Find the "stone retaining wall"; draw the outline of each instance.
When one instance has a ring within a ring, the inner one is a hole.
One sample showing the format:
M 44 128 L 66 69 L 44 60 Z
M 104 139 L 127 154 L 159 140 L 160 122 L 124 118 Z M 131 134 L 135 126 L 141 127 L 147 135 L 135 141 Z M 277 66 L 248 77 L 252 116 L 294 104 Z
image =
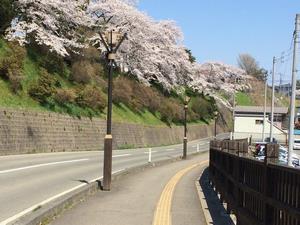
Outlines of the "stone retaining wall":
M 79 119 L 64 115 L 53 113 L 45 113 L 22 110 L 15 110 L 0 108 L 0 155 L 34 153 L 47 152 L 70 151 L 103 150 L 103 141 L 106 129 L 106 121 L 99 119 L 95 119 L 83 118 Z M 179 126 L 173 127 L 159 127 L 122 123 L 114 123 L 112 128 L 113 132 L 113 145 L 114 149 L 118 148 L 133 147 L 139 147 L 165 145 L 174 144 L 182 142 L 183 134 L 183 128 Z M 191 125 L 188 129 L 188 136 L 189 140 L 212 136 L 213 132 L 212 126 L 204 125 Z

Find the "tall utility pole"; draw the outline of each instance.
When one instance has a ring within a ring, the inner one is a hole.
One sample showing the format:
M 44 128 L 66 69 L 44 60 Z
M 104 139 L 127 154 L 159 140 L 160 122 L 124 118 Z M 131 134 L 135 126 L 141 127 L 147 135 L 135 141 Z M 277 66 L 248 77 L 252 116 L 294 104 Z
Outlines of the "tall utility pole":
M 271 113 L 271 117 L 270 134 L 270 142 L 273 142 L 273 131 L 274 115 L 274 109 L 275 87 L 274 82 L 275 84 L 275 67 L 276 59 L 277 58 L 273 57 L 273 61 L 272 78 L 272 92 Z
M 262 137 L 262 141 L 266 140 L 265 139 L 265 132 L 266 116 L 266 112 L 267 96 L 267 79 L 268 75 L 267 74 L 267 70 L 264 76 L 265 85 L 264 90 L 264 113 L 263 124 Z
M 235 98 L 236 82 L 237 78 L 235 76 L 234 80 L 234 84 L 233 95 L 233 104 L 232 102 L 233 109 L 232 113 L 233 123 L 232 140 L 234 140 L 234 136 L 235 122 L 235 100 L 236 102 Z
M 295 29 L 294 34 L 294 46 L 293 59 L 292 78 L 292 92 L 290 102 L 290 110 L 289 137 L 289 141 L 288 150 L 289 148 L 288 155 L 288 164 L 291 165 L 292 163 L 292 155 L 294 143 L 294 133 L 295 105 L 296 90 L 297 76 L 297 63 L 298 57 L 297 53 L 298 47 L 298 39 L 300 27 L 300 14 L 297 14 L 296 17 Z

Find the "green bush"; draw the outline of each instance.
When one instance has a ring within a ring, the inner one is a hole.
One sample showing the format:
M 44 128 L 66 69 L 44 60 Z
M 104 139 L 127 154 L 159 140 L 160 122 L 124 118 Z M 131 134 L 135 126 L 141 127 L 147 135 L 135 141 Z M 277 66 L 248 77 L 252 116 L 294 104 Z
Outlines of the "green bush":
M 87 107 L 92 109 L 96 111 L 102 111 L 105 109 L 106 105 L 106 100 L 102 93 L 101 89 L 91 85 L 87 85 L 82 89 L 78 90 L 77 96 L 76 100 L 75 100 L 78 105 L 82 107 Z
M 26 50 L 15 42 L 11 42 L 7 45 L 9 45 L 10 49 L 9 53 L 0 61 L 0 76 L 4 79 L 9 80 L 13 92 L 15 93 L 19 90 L 23 88 L 21 83 L 23 78 L 23 62 L 25 58 L 26 54 Z
M 197 97 L 193 99 L 191 103 L 191 108 L 193 112 L 197 114 L 197 119 L 205 120 L 210 119 L 214 117 L 214 112 L 217 110 L 216 105 L 215 105 L 213 100 L 211 99 L 207 99 L 204 97 Z
M 41 67 L 45 68 L 49 73 L 53 74 L 55 73 L 59 75 L 64 78 L 68 78 L 70 73 L 69 70 L 67 62 L 64 58 L 54 52 L 50 52 L 48 47 L 44 45 L 39 45 L 33 41 L 30 44 L 27 49 L 28 53 L 28 56 L 34 61 Z
M 52 75 L 47 72 L 47 70 L 42 68 L 40 74 L 38 81 L 30 86 L 28 92 L 30 96 L 42 104 L 44 104 L 48 102 L 49 98 L 54 96 L 56 93 L 56 88 L 60 86 L 60 85 L 57 79 Z
M 64 105 L 70 103 L 74 103 L 76 98 L 76 96 L 75 92 L 71 89 L 57 89 L 55 95 L 54 93 L 54 97 L 55 101 L 61 105 Z

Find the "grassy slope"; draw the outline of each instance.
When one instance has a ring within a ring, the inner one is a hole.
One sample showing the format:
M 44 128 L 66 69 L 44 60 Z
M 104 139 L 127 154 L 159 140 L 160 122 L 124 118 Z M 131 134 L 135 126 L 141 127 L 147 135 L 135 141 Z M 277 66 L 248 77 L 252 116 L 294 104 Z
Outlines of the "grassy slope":
M 10 89 L 10 86 L 8 82 L 2 79 L 0 79 L 0 106 L 18 108 L 28 108 L 36 110 L 43 111 L 44 109 L 36 102 L 29 97 L 26 90 L 30 82 L 34 75 L 37 75 L 37 69 L 33 63 L 27 58 L 26 59 L 24 63 L 24 73 L 26 78 L 23 83 L 24 87 L 24 91 L 23 89 L 18 95 L 13 94 Z M 4 41 L 0 38 L 0 58 L 4 57 L 4 56 L 9 49 L 8 48 Z
M 253 89 L 252 91 L 248 93 L 244 93 L 240 92 L 236 93 L 236 97 L 237 105 L 248 106 L 252 106 L 250 105 L 256 106 L 260 106 L 264 105 L 264 84 L 262 81 L 254 80 L 250 82 Z M 287 107 L 289 103 L 289 99 L 285 96 L 282 95 L 278 93 L 275 93 L 275 105 L 278 106 L 283 106 Z M 267 105 L 270 106 L 271 102 L 271 88 L 267 88 Z
M 237 105 L 246 106 L 252 105 L 252 101 L 250 96 L 245 93 L 241 92 L 237 92 L 239 93 L 236 93 L 236 101 Z
M 5 107 L 21 109 L 30 109 L 38 111 L 49 111 L 50 109 L 43 107 L 37 102 L 32 99 L 28 94 L 27 91 L 30 85 L 38 79 L 39 69 L 37 63 L 27 56 L 24 61 L 24 76 L 25 78 L 22 83 L 23 85 L 23 90 L 18 93 L 18 95 L 13 94 L 10 89 L 10 83 L 0 78 L 0 106 Z M 165 126 L 165 124 L 157 117 L 148 111 L 146 110 L 141 113 L 136 113 L 131 110 L 127 107 L 123 105 L 118 106 L 113 104 L 113 120 L 119 122 L 125 122 L 141 124 L 152 125 Z M 4 57 L 6 53 L 9 49 L 4 41 L 0 37 L 0 59 Z M 59 80 L 63 87 L 70 87 L 75 86 L 67 80 L 66 80 L 54 74 Z M 67 113 L 65 109 L 56 106 L 53 110 L 60 113 Z M 84 109 L 77 107 L 72 107 L 72 110 L 75 110 L 79 112 L 83 115 L 85 115 Z M 105 114 L 101 114 L 99 117 L 105 119 Z

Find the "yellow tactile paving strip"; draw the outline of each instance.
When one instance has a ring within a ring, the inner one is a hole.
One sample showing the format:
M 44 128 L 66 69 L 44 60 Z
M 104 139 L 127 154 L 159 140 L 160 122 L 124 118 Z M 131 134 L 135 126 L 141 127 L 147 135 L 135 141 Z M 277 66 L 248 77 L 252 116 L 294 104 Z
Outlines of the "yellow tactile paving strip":
M 161 195 L 155 211 L 153 222 L 153 225 L 172 225 L 171 215 L 171 211 L 172 201 L 174 191 L 177 184 L 184 175 L 188 172 L 196 167 L 200 166 L 207 163 L 209 161 L 207 160 L 200 163 L 195 164 L 184 169 L 179 171 L 176 175 L 174 175 L 171 179 L 166 185 Z

